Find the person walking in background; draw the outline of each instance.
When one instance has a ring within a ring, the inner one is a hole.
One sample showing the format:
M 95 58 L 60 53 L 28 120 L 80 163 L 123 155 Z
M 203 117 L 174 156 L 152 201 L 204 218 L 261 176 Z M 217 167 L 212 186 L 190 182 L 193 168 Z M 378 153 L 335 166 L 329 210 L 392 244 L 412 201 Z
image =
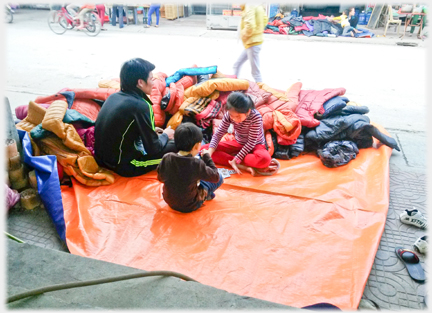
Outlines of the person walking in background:
M 84 4 L 84 5 L 80 7 L 79 11 L 75 17 L 74 16 L 75 21 L 76 19 L 79 20 L 79 24 L 77 28 L 75 29 L 80 30 L 84 29 L 84 18 L 85 14 L 94 10 L 95 9 L 95 5 L 90 3 L 86 4 Z
M 82 7 L 78 4 L 74 3 L 70 3 L 66 6 L 66 10 L 70 13 L 72 17 L 76 17 L 79 11 L 80 11 L 80 7 Z
M 96 4 L 96 7 L 101 24 L 101 30 L 107 30 L 107 29 L 103 27 L 104 23 L 105 15 L 105 5 L 103 4 Z
M 264 8 L 260 5 L 254 5 L 244 4 L 239 7 L 241 7 L 242 13 L 240 27 L 240 37 L 245 48 L 233 66 L 234 74 L 238 77 L 242 66 L 248 59 L 250 63 L 253 77 L 256 82 L 262 82 L 262 78 L 260 68 L 259 55 L 263 41 L 263 32 L 266 25 L 267 25 L 268 19 L 264 11 Z
M 160 14 L 160 4 L 151 4 L 149 9 L 147 23 L 144 27 L 149 28 L 151 25 L 151 21 L 152 23 L 151 17 L 153 13 L 153 11 L 156 15 L 156 23 L 155 27 L 158 27 Z

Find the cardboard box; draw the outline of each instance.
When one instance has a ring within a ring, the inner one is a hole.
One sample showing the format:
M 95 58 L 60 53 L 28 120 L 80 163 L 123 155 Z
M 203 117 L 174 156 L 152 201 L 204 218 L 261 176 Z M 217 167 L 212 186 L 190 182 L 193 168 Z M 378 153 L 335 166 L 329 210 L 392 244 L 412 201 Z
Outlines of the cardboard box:
M 240 10 L 233 10 L 233 16 L 241 16 L 242 15 L 242 11 Z
M 232 10 L 223 10 L 223 15 L 226 16 L 232 16 Z
M 184 15 L 184 5 L 180 4 L 166 4 L 165 7 L 165 18 L 168 19 L 172 19 L 170 20 L 176 19 L 179 17 L 183 17 Z

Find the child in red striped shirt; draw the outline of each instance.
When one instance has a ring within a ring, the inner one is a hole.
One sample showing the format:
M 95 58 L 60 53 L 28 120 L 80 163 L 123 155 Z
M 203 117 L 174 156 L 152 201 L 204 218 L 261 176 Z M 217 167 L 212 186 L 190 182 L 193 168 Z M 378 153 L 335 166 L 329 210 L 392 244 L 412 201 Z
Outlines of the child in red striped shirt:
M 227 111 L 224 115 L 222 121 L 212 139 L 210 144 L 204 145 L 201 149 L 207 149 L 216 164 L 231 166 L 238 174 L 242 174 L 240 168 L 248 171 L 255 176 L 259 170 L 268 168 L 272 160 L 270 154 L 266 148 L 265 141 L 262 117 L 260 113 L 256 110 L 252 99 L 247 95 L 241 92 L 233 92 L 228 96 L 226 107 Z M 233 124 L 234 130 L 235 140 L 232 140 L 220 142 L 221 138 L 227 133 L 230 124 Z

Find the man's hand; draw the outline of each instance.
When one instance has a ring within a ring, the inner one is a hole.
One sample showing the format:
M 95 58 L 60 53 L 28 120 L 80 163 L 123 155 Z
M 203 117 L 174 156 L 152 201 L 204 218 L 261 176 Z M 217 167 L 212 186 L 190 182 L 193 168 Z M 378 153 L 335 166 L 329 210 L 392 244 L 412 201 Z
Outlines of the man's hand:
M 175 131 L 169 126 L 169 127 L 163 130 L 163 133 L 167 134 L 169 139 L 174 139 L 174 135 Z
M 159 127 L 155 127 L 155 132 L 159 135 L 163 133 L 163 129 Z
M 237 173 L 241 175 L 242 173 L 238 167 L 237 168 L 237 164 L 235 160 L 236 159 L 232 159 L 234 160 L 228 161 L 231 166 L 236 172 Z

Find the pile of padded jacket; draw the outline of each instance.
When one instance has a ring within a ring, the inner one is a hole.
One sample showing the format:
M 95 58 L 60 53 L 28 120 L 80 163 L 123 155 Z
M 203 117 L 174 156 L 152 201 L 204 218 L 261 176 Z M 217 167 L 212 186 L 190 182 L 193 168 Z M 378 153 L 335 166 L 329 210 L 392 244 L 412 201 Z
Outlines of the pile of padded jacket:
M 175 129 L 183 122 L 193 122 L 202 129 L 205 140 L 210 141 L 212 136 L 226 111 L 225 107 L 229 94 L 234 91 L 243 92 L 251 97 L 262 116 L 268 150 L 273 157 L 281 159 L 289 159 L 297 156 L 304 152 L 315 151 L 329 168 L 345 164 L 358 153 L 358 148 L 367 148 L 373 146 L 373 136 L 389 147 L 399 150 L 396 141 L 378 130 L 365 115 L 368 111 L 368 107 L 360 106 L 344 97 L 345 89 L 341 88 L 317 90 L 302 90 L 302 82 L 296 82 L 284 90 L 275 89 L 264 83 L 257 83 L 221 73 L 216 66 L 200 67 L 195 65 L 189 68 L 181 69 L 171 76 L 158 72 L 153 75 L 153 86 L 150 98 L 152 102 L 156 126 L 164 128 L 170 126 Z M 98 166 L 94 159 L 94 122 L 103 103 L 113 93 L 120 90 L 120 82 L 118 78 L 99 81 L 98 88 L 82 89 L 73 89 L 65 88 L 51 96 L 38 97 L 28 105 L 19 106 L 15 111 L 18 120 L 17 128 L 25 130 L 29 133 L 32 143 L 34 155 L 51 154 L 56 155 L 61 172 L 74 177 L 83 184 L 94 186 L 111 184 L 115 180 L 111 172 Z M 227 134 L 222 140 L 232 139 L 234 134 Z
M 279 159 L 288 159 L 296 157 L 302 153 L 315 151 L 327 167 L 334 167 L 346 164 L 358 154 L 360 149 L 373 146 L 373 136 L 384 144 L 399 151 L 399 147 L 394 139 L 384 134 L 371 124 L 369 119 L 365 114 L 369 112 L 367 107 L 358 105 L 344 96 L 345 88 L 317 90 L 302 90 L 302 82 L 296 82 L 283 91 L 275 89 L 264 83 L 257 83 L 221 73 L 216 66 L 206 67 L 194 67 L 179 70 L 170 77 L 160 72 L 154 74 L 154 84 L 150 98 L 153 104 L 156 126 L 163 127 L 170 126 L 174 129 L 183 122 L 193 122 L 202 129 L 205 139 L 209 142 L 223 116 L 228 95 L 234 91 L 240 91 L 250 96 L 254 102 L 255 106 L 262 116 L 268 150 L 272 156 Z M 99 81 L 99 87 L 119 89 L 119 79 Z M 233 134 L 227 134 L 222 140 L 232 139 Z
M 265 28 L 264 33 L 290 35 L 304 35 L 308 37 L 312 36 L 327 37 L 330 35 L 336 37 L 342 35 L 343 29 L 339 23 L 333 23 L 328 20 L 326 16 L 319 14 L 318 17 L 309 16 L 303 17 L 290 15 L 285 17 L 279 13 L 269 21 Z M 376 35 L 367 29 L 361 28 L 357 28 L 363 32 L 361 33 L 355 33 L 354 36 L 364 38 L 370 38 Z

